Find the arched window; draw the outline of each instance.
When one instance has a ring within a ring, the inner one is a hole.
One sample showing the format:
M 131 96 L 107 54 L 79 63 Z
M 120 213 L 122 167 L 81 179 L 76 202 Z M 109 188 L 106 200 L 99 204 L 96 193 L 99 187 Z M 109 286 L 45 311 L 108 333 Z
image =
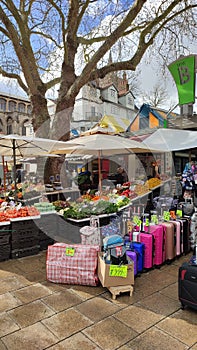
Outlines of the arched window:
M 3 123 L 1 119 L 0 120 L 0 133 L 4 132 L 3 131 Z
M 7 120 L 7 133 L 8 135 L 13 133 L 12 128 L 12 119 L 10 116 Z
M 0 98 L 0 110 L 2 111 L 6 111 L 6 100 L 4 98 Z
M 23 103 L 19 103 L 18 106 L 18 111 L 21 112 L 25 112 L 25 104 Z
M 11 112 L 16 111 L 16 102 L 14 101 L 9 101 L 8 106 L 9 111 Z
M 22 135 L 25 136 L 27 135 L 27 126 L 29 125 L 29 121 L 27 120 L 25 120 L 22 125 Z
M 31 105 L 28 105 L 27 108 L 27 113 L 30 114 L 31 114 L 32 110 L 32 109 Z

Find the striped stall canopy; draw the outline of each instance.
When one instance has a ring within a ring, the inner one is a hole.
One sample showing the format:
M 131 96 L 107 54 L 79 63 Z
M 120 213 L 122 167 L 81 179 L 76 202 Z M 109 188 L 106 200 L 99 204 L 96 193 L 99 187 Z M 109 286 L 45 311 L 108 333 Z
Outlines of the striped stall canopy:
M 104 128 L 110 127 L 108 128 L 112 129 L 115 133 L 118 133 L 125 132 L 128 128 L 130 124 L 130 120 L 129 120 L 125 118 L 110 116 L 105 116 L 107 115 L 103 116 L 99 123 L 100 126 Z

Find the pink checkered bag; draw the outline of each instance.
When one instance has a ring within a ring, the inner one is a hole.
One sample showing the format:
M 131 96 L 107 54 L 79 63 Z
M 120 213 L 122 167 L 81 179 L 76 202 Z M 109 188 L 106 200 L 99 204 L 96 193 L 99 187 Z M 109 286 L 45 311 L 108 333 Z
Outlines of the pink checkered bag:
M 100 251 L 100 247 L 97 245 L 68 244 L 63 243 L 56 243 L 48 247 L 47 253 L 46 268 L 47 280 L 56 283 L 74 284 L 81 285 L 87 285 L 96 286 L 98 283 L 97 269 L 98 257 L 98 251 Z

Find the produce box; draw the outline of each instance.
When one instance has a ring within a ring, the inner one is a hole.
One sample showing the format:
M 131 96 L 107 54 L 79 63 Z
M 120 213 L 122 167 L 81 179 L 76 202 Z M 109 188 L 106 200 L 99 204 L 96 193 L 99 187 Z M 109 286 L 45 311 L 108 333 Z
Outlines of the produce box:
M 7 222 L 4 226 L 1 222 L 0 229 L 0 246 L 5 244 L 9 244 L 10 240 L 11 233 L 11 229 L 10 224 L 7 224 Z
M 11 250 L 10 244 L 2 244 L 4 245 L 0 245 L 0 261 L 2 261 L 9 260 L 10 256 Z
M 134 267 L 133 263 L 126 265 L 121 269 L 118 269 L 118 265 L 116 268 L 112 269 L 115 265 L 106 264 L 104 260 L 102 258 L 102 253 L 98 252 L 98 277 L 103 287 L 111 287 L 127 285 L 133 285 L 134 283 Z
M 11 251 L 11 257 L 12 259 L 24 257 L 32 255 L 36 255 L 38 254 L 40 250 L 40 246 L 38 245 L 35 246 L 22 249 L 18 249 L 14 250 Z

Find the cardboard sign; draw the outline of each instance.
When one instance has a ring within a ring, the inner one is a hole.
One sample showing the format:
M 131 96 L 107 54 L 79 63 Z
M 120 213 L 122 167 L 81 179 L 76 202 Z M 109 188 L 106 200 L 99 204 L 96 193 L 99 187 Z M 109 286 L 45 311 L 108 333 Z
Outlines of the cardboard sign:
M 121 277 L 126 278 L 127 276 L 127 266 L 125 265 L 120 266 L 118 265 L 110 265 L 109 274 L 109 276 L 114 277 Z

